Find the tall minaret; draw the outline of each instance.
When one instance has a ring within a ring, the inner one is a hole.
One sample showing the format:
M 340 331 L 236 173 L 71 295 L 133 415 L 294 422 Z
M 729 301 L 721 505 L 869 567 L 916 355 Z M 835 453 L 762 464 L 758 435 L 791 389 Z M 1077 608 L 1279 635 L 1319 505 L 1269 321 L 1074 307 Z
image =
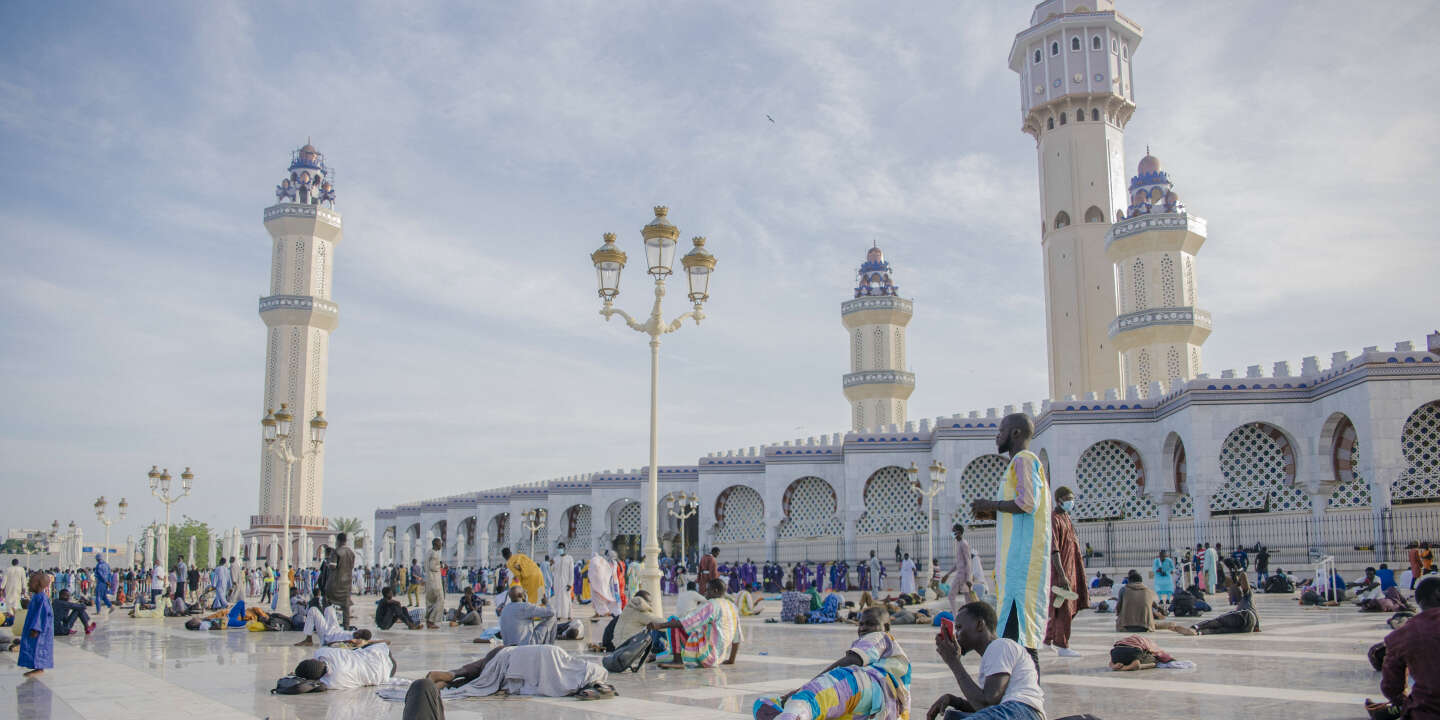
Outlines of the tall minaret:
M 851 372 L 843 376 L 843 392 L 852 405 L 852 429 L 858 431 L 906 422 L 908 398 L 914 390 L 915 376 L 906 370 L 905 331 L 913 313 L 913 302 L 898 296 L 898 287 L 893 282 L 891 266 L 878 247 L 871 247 L 859 271 L 853 299 L 842 303 L 842 321 L 850 336 Z
M 1107 236 L 1106 251 L 1119 281 L 1116 318 L 1110 330 L 1113 343 L 1122 354 L 1124 383 L 1148 390 L 1152 381 L 1160 381 L 1169 389 L 1174 379 L 1189 380 L 1201 372 L 1201 346 L 1211 331 L 1210 314 L 1198 307 L 1195 256 L 1206 239 L 1206 221 L 1187 212 L 1159 160 L 1147 152 L 1130 184 L 1130 202 L 1125 219 L 1116 222 Z
M 1115 10 L 1113 0 L 1046 0 L 1035 7 L 1029 28 L 1015 36 L 1008 63 L 1020 76 L 1023 129 L 1037 141 L 1050 383 L 1050 396 L 1056 398 L 1122 387 L 1119 356 L 1107 333 L 1115 314 L 1115 283 L 1112 264 L 1105 254 L 1105 236 L 1113 219 L 1126 207 L 1123 164 L 1123 129 L 1135 109 L 1130 60 L 1141 39 L 1141 28 Z
M 329 339 L 338 322 L 338 306 L 331 300 L 333 252 L 342 237 L 341 215 L 334 210 L 333 172 L 325 165 L 324 156 L 308 143 L 293 153 L 287 175 L 275 189 L 277 203 L 264 211 L 264 225 L 273 239 L 269 294 L 259 300 L 259 313 L 266 326 L 267 341 L 265 383 L 261 415 L 285 405 L 293 417 L 292 450 L 297 456 L 309 448 L 309 421 L 326 407 Z M 324 471 L 324 453 L 296 461 L 291 490 L 291 530 L 314 534 L 328 531 L 322 508 Z M 259 514 L 252 517 L 248 536 L 276 536 L 283 525 L 286 465 L 261 446 Z

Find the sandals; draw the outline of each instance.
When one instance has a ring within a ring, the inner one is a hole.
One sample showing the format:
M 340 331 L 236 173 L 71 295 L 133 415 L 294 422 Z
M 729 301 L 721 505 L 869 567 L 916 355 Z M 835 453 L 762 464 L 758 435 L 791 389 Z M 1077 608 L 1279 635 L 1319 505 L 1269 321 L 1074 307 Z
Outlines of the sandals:
M 613 685 L 607 683 L 597 682 L 586 686 L 575 693 L 575 697 L 579 700 L 583 701 L 587 701 L 612 698 L 617 696 L 618 692 Z

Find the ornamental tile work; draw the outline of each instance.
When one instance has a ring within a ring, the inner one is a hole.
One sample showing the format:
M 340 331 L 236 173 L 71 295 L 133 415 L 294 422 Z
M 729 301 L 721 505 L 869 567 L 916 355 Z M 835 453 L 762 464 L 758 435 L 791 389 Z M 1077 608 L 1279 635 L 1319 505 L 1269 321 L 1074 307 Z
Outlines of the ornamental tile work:
M 1401 449 L 1408 466 L 1394 484 L 1391 499 L 1396 502 L 1408 500 L 1433 499 L 1440 498 L 1440 400 L 1421 406 L 1407 418 L 1402 430 Z
M 1295 486 L 1295 462 L 1293 450 L 1288 440 L 1279 429 L 1265 423 L 1252 423 L 1236 428 L 1227 437 L 1220 452 L 1220 469 L 1226 483 L 1211 498 L 1212 513 L 1263 511 L 1288 511 L 1309 509 L 1310 502 L 1303 490 Z
M 1353 424 L 1346 417 L 1337 429 L 1332 455 L 1333 466 L 1338 485 L 1328 500 L 1327 508 L 1334 509 L 1371 506 L 1371 494 L 1369 484 L 1358 471 L 1359 453 L 1359 444 Z
M 859 535 L 889 534 L 923 532 L 928 529 L 928 520 L 923 510 L 922 497 L 912 489 L 907 469 L 896 466 L 888 466 L 874 472 L 867 481 L 864 491 L 865 511 L 857 522 L 856 531 Z
M 1144 469 L 1137 451 L 1128 444 L 1107 440 L 1092 445 L 1081 456 L 1075 469 L 1077 482 L 1075 516 L 1079 520 L 1114 519 L 1140 519 L 1157 517 L 1157 511 L 1153 502 L 1143 494 L 1145 480 Z
M 716 503 L 716 524 L 712 534 L 714 542 L 721 543 L 747 542 L 765 540 L 764 500 L 757 491 L 749 486 L 737 485 L 725 489 L 719 496 Z
M 503 558 L 500 553 L 501 549 L 509 544 L 509 520 L 508 513 L 493 516 L 488 525 L 487 533 L 490 540 L 488 551 L 488 560 L 491 565 L 497 565 L 503 563 Z
M 616 522 L 615 535 L 641 535 L 641 507 L 639 502 L 631 502 L 624 506 L 616 515 Z
M 957 522 L 967 525 L 994 525 L 993 521 L 976 521 L 970 511 L 970 502 L 976 499 L 991 499 L 995 497 L 1001 480 L 1008 465 L 1008 458 L 997 454 L 987 454 L 970 461 L 962 472 L 960 489 L 961 495 L 958 507 L 952 515 L 952 523 Z
M 567 529 L 565 540 L 570 555 L 578 557 L 584 557 L 588 555 L 591 549 L 592 539 L 592 508 L 588 505 L 576 505 L 568 509 L 565 514 L 565 520 Z
M 786 490 L 782 500 L 785 517 L 778 526 L 778 537 L 785 538 L 840 536 L 843 531 L 842 523 L 837 514 L 837 503 L 834 489 L 823 479 L 807 475 L 795 481 Z

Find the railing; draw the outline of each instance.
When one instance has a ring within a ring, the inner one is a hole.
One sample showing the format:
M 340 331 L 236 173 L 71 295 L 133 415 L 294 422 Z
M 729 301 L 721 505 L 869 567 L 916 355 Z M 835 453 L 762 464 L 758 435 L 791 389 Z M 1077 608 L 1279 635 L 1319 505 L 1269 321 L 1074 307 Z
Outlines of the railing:
M 911 372 L 892 370 L 870 370 L 844 374 L 842 381 L 842 386 L 847 388 L 860 385 L 871 384 L 893 384 L 905 386 L 915 386 L 915 375 Z
M 299 516 L 291 515 L 291 523 L 292 529 L 300 527 L 329 527 L 328 519 L 323 516 Z M 250 527 L 282 527 L 284 523 L 284 515 L 250 515 Z

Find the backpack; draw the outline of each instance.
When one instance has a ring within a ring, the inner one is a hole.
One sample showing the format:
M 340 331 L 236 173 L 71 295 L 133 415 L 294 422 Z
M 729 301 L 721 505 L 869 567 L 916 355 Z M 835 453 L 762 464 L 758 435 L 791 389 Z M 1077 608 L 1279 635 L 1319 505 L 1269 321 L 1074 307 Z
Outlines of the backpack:
M 653 639 L 648 631 L 643 631 L 627 639 L 612 652 L 605 655 L 602 659 L 602 665 L 608 672 L 619 673 L 629 670 L 638 672 L 648 658 L 652 647 Z
M 615 648 L 614 639 L 614 631 L 618 621 L 618 617 L 611 619 L 606 625 L 602 633 L 602 639 L 601 646 L 608 648 Z
M 585 631 L 585 625 L 576 619 L 562 622 L 557 625 L 556 634 L 556 639 L 575 640 L 580 640 L 584 639 Z
M 1194 597 L 1188 593 L 1181 592 L 1175 595 L 1172 605 L 1171 611 L 1174 616 L 1181 617 L 1197 616 L 1200 614 L 1196 607 L 1196 602 Z
M 276 687 L 271 690 L 272 694 L 294 695 L 315 692 L 322 692 L 326 690 L 325 685 L 317 680 L 309 680 L 292 674 L 281 677 L 277 680 Z

